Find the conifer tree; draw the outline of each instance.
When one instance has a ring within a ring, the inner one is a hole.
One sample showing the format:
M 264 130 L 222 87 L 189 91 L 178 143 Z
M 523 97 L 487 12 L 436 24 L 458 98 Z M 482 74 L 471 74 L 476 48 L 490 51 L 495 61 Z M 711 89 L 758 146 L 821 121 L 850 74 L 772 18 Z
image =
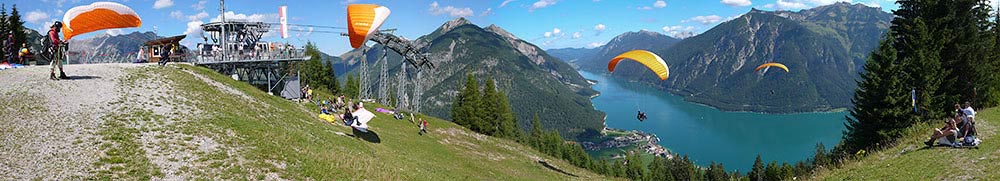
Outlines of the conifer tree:
M 17 51 L 21 46 L 21 44 L 26 42 L 26 36 L 24 32 L 24 22 L 21 18 L 20 12 L 18 10 L 16 5 L 12 5 L 11 14 L 7 18 L 7 29 L 9 32 L 13 32 L 15 42 L 13 51 Z M 8 32 L 4 32 L 5 34 Z
M 764 178 L 764 173 L 765 169 L 763 163 L 763 162 L 759 154 L 758 154 L 755 161 L 753 166 L 751 172 L 749 172 L 747 176 L 749 177 L 751 181 L 762 181 L 766 178 Z
M 500 103 L 499 95 L 496 89 L 495 82 L 491 79 L 487 79 L 483 89 L 482 100 L 477 111 L 480 122 L 475 124 L 480 128 L 482 133 L 488 135 L 497 136 L 500 129 L 500 118 L 499 101 Z
M 473 123 L 479 122 L 479 118 L 476 113 L 480 103 L 480 97 L 478 83 L 474 75 L 470 73 L 467 76 L 465 87 L 460 92 L 453 105 L 452 112 L 452 118 L 456 124 L 469 128 L 474 131 L 480 132 L 479 128 L 473 127 Z
M 887 141 L 895 135 L 885 131 L 903 127 L 903 123 L 908 122 L 913 118 L 910 96 L 910 89 L 904 86 L 902 69 L 897 63 L 897 51 L 889 40 L 882 40 L 877 50 L 874 50 L 864 67 L 866 71 L 861 74 L 861 80 L 858 84 L 852 102 L 854 106 L 850 111 L 850 116 L 846 116 L 847 122 L 843 137 L 847 151 L 853 152 L 859 150 L 867 149 L 876 144 Z M 891 32 L 885 37 L 894 37 Z

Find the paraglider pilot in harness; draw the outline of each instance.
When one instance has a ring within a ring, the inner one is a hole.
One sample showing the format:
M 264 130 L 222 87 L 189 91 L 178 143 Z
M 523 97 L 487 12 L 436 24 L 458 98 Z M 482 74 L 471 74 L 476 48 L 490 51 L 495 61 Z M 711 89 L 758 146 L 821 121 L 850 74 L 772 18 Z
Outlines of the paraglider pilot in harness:
M 638 110 L 637 118 L 639 121 L 643 121 L 647 119 L 647 117 L 645 113 L 640 110 L 639 112 Z
M 51 54 L 50 71 L 50 79 L 54 80 L 65 79 L 69 78 L 63 70 L 62 59 L 63 59 L 61 45 L 64 43 L 59 39 L 59 34 L 63 26 L 62 22 L 56 21 L 50 28 L 48 33 L 48 37 L 51 42 L 50 50 Z M 60 76 L 57 78 L 54 73 L 57 66 L 60 72 Z

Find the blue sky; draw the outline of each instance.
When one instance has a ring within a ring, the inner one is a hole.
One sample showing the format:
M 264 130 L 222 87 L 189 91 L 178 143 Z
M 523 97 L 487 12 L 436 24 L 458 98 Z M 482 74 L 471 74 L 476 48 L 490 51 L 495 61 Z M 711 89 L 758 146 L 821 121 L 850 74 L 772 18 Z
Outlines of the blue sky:
M 571 47 L 594 47 L 605 43 L 617 35 L 628 31 L 649 30 L 677 37 L 684 37 L 700 33 L 728 19 L 737 17 L 753 8 L 768 10 L 797 10 L 838 2 L 838 0 L 611 0 L 396 0 L 254 0 L 231 0 L 226 2 L 227 18 L 237 18 L 274 23 L 278 22 L 278 6 L 288 5 L 289 24 L 316 25 L 342 27 L 346 26 L 346 5 L 350 3 L 373 3 L 388 7 L 393 11 L 383 28 L 398 28 L 397 34 L 412 39 L 431 32 L 446 21 L 460 17 L 465 17 L 474 23 L 484 27 L 490 24 L 496 24 L 512 33 L 545 49 Z M 220 14 L 218 0 L 111 0 L 133 8 L 140 16 L 144 23 L 142 27 L 96 32 L 74 38 L 88 38 L 101 33 L 116 34 L 138 31 L 155 31 L 162 36 L 189 34 L 186 45 L 201 41 L 198 27 L 199 23 L 209 22 Z M 9 10 L 11 3 L 16 4 L 29 28 L 41 29 L 55 20 L 61 20 L 64 12 L 72 7 L 89 4 L 94 1 L 74 0 L 3 0 Z M 323 51 L 336 56 L 351 49 L 347 38 L 331 32 L 342 32 L 346 30 L 320 28 L 292 27 L 293 31 L 289 39 L 281 39 L 276 33 L 268 34 L 264 40 L 288 42 L 299 45 L 307 41 L 315 42 Z M 895 8 L 894 1 L 884 0 L 863 0 L 852 2 L 881 7 L 886 11 Z

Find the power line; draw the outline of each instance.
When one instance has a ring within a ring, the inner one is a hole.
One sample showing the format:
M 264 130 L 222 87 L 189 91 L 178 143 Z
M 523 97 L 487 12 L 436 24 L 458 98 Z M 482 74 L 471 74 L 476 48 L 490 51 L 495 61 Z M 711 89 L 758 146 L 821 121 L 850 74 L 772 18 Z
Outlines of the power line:
M 345 27 L 330 26 L 318 25 L 314 25 L 296 24 L 286 24 L 289 26 L 307 27 L 320 28 L 339 29 L 348 29 Z M 266 23 L 264 24 L 276 25 L 280 25 L 280 23 Z

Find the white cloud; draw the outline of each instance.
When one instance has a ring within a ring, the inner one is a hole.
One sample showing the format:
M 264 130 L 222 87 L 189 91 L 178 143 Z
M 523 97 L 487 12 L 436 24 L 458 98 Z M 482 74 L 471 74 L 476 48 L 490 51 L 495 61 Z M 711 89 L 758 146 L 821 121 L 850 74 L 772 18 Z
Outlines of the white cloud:
M 696 22 L 704 25 L 708 25 L 719 22 L 723 19 L 721 17 L 717 15 L 710 15 L 708 16 L 699 16 L 693 17 L 687 20 L 682 20 L 682 23 L 691 22 Z
M 486 16 L 492 14 L 492 8 L 487 8 L 486 10 L 482 12 L 479 16 Z
M 268 14 L 249 14 L 251 15 L 243 14 L 238 14 L 232 11 L 227 11 L 225 14 L 227 21 L 236 21 L 259 22 L 278 22 L 279 18 L 278 13 Z M 217 22 L 221 21 L 221 16 L 217 16 L 212 18 L 210 22 Z
M 748 6 L 752 4 L 751 0 L 722 0 L 719 2 L 728 6 Z
M 202 41 L 203 41 L 202 36 L 203 36 L 201 26 L 204 22 L 200 21 L 191 21 L 187 23 L 187 26 L 184 34 L 187 35 L 185 39 L 181 41 L 181 44 L 185 46 L 192 47 L 192 48 L 198 43 Z
M 194 15 L 187 16 L 187 19 L 190 21 L 194 21 L 203 19 L 208 17 L 209 16 L 207 12 L 203 11 L 199 13 Z
M 582 37 L 582 32 L 578 31 L 579 32 L 574 32 L 572 35 L 572 39 L 577 39 Z
M 860 4 L 871 7 L 879 8 L 881 7 L 879 3 L 874 1 L 869 1 L 871 2 L 860 2 Z
M 25 20 L 28 22 L 35 23 L 37 24 L 49 19 L 50 17 L 48 14 L 39 10 L 29 11 L 25 16 Z
M 561 30 L 558 28 L 554 28 L 552 32 L 554 33 L 552 34 L 557 34 L 561 33 Z
M 665 1 L 661 0 L 658 0 L 654 2 L 653 7 L 657 8 L 661 8 L 666 7 L 667 3 L 666 5 Z
M 796 0 L 788 1 L 783 0 L 779 0 L 775 3 L 777 3 L 777 8 L 780 9 L 799 9 L 808 8 L 808 4 L 807 6 L 805 3 L 794 1 Z
M 552 32 L 546 32 L 542 34 L 544 35 L 543 36 L 546 38 L 548 38 L 552 36 Z
M 124 30 L 120 29 L 110 29 L 105 31 L 108 35 L 115 36 L 119 35 L 124 34 Z
M 851 0 L 778 0 L 773 4 L 766 4 L 763 8 L 778 9 L 782 10 L 791 9 L 802 9 L 819 6 L 827 5 L 839 2 L 846 2 L 851 3 Z M 874 7 L 878 7 L 878 3 L 872 2 L 868 3 L 863 3 L 863 4 Z
M 176 11 L 172 11 L 170 14 L 170 17 L 178 19 L 184 19 L 184 15 L 181 11 L 177 10 Z
M 155 0 L 153 8 L 155 9 L 159 9 L 166 8 L 172 6 L 174 4 L 172 0 Z
M 499 8 L 500 6 L 501 8 L 505 6 L 509 3 L 517 0 L 505 0 L 500 4 Z
M 599 36 L 606 28 L 607 27 L 603 24 L 599 24 L 595 25 L 593 29 L 596 33 L 595 32 L 595 36 Z
M 594 42 L 590 43 L 586 46 L 589 48 L 596 48 L 604 45 L 604 43 L 597 42 Z
M 637 10 L 652 10 L 653 8 L 649 6 L 645 6 L 641 7 L 637 7 Z
M 467 7 L 465 8 L 458 8 L 451 6 L 439 7 L 439 6 L 438 2 L 434 1 L 434 2 L 430 4 L 430 6 L 429 10 L 432 15 L 447 14 L 452 17 L 468 17 L 473 15 L 474 13 L 472 9 Z
M 208 2 L 205 0 L 201 0 L 197 3 L 192 5 L 191 7 L 195 10 L 196 10 L 200 11 L 205 9 L 205 4 Z
M 556 4 L 556 2 L 559 0 L 540 0 L 534 3 L 533 3 L 531 8 L 529 8 L 529 11 L 533 11 L 533 10 L 550 6 Z
M 594 26 L 594 30 L 597 31 L 604 31 L 606 28 L 607 27 L 603 24 L 598 24 Z
M 681 39 L 689 37 L 695 35 L 693 31 L 697 28 L 690 26 L 664 26 L 662 29 L 664 32 L 675 38 L 679 38 Z

